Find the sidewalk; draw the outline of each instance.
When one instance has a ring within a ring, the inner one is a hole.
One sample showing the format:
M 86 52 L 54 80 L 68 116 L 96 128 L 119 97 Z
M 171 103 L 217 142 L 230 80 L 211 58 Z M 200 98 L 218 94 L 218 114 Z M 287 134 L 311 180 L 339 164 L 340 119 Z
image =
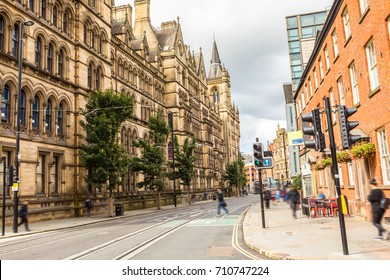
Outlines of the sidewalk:
M 377 229 L 369 222 L 360 221 L 353 217 L 345 217 L 345 223 L 347 239 L 348 255 L 343 255 L 343 247 L 339 222 L 339 217 L 325 217 L 309 218 L 298 211 L 298 219 L 293 219 L 289 205 L 283 202 L 278 202 L 278 206 L 273 206 L 269 209 L 265 209 L 265 228 L 262 227 L 262 219 L 261 215 L 260 204 L 256 204 L 249 209 L 244 220 L 244 238 L 245 242 L 248 246 L 272 259 L 282 259 L 289 260 L 293 259 L 318 260 L 390 260 L 390 241 L 380 240 L 373 240 L 373 237 L 377 235 Z M 384 224 L 385 228 L 390 229 L 389 225 Z

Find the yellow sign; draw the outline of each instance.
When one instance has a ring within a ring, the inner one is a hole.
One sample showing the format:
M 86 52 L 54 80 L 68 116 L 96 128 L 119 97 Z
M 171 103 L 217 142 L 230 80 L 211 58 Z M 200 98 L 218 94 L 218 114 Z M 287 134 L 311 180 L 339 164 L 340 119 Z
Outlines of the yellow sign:
M 19 187 L 19 183 L 18 182 L 14 182 L 12 186 L 12 191 L 18 191 Z
M 303 135 L 301 130 L 296 131 L 288 132 L 288 144 L 289 146 L 302 145 L 303 143 Z

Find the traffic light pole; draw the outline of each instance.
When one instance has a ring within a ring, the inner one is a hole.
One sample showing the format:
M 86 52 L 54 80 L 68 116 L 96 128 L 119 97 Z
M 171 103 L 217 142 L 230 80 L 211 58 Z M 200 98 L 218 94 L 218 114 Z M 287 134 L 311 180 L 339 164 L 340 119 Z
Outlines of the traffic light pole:
M 261 208 L 262 224 L 262 228 L 265 228 L 265 219 L 264 202 L 263 191 L 262 174 L 262 170 L 260 169 L 258 169 L 258 174 L 260 185 L 260 204 Z
M 344 217 L 341 210 L 342 209 L 341 200 L 340 195 L 341 197 L 340 183 L 338 171 L 335 142 L 331 116 L 332 116 L 331 106 L 330 105 L 329 98 L 326 96 L 324 100 L 325 104 L 325 111 L 327 120 L 329 137 L 330 146 L 332 161 L 332 172 L 334 176 L 334 180 L 335 184 L 336 192 L 337 203 L 339 211 L 338 212 L 341 234 L 343 250 L 344 255 L 349 255 L 348 250 L 346 231 Z

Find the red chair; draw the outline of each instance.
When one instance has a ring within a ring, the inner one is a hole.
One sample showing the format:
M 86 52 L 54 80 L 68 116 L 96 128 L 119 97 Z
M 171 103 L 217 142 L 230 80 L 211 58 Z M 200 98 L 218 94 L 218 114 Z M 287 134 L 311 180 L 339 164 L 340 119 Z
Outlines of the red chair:
M 326 207 L 325 202 L 321 201 L 314 202 L 316 203 L 316 209 L 318 213 L 321 213 L 322 211 L 322 214 L 325 218 L 327 215 L 327 211 Z

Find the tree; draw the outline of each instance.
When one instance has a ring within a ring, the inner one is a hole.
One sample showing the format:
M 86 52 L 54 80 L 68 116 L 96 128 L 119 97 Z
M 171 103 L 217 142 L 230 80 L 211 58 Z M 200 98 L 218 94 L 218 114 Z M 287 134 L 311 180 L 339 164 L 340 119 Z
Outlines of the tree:
M 298 176 L 293 179 L 293 183 L 292 183 L 296 190 L 297 190 L 301 191 L 302 189 L 302 178 L 300 174 Z
M 105 185 L 111 198 L 112 192 L 120 183 L 122 179 L 125 175 L 129 164 L 129 158 L 120 144 L 118 134 L 121 125 L 132 116 L 133 110 L 133 99 L 125 94 L 115 92 L 111 89 L 104 91 L 92 92 L 86 99 L 86 107 L 81 113 L 86 119 L 79 122 L 85 130 L 87 135 L 85 139 L 86 143 L 81 147 L 80 154 L 80 159 L 89 171 L 85 181 L 100 190 Z
M 223 177 L 228 183 L 230 187 L 235 187 L 238 194 L 241 195 L 242 186 L 245 185 L 246 179 L 244 168 L 245 166 L 244 162 L 240 159 L 237 159 L 237 160 L 233 162 L 226 165 L 226 173 Z
M 178 177 L 187 190 L 187 195 L 189 203 L 191 204 L 190 194 L 189 192 L 191 183 L 194 176 L 194 169 L 197 158 L 193 156 L 193 152 L 196 146 L 196 140 L 193 138 L 186 138 L 182 146 L 179 145 L 176 136 L 175 139 L 175 166 L 171 161 L 170 166 L 172 169 L 175 168 L 175 174 L 177 179 Z M 174 175 L 172 171 L 171 173 L 167 174 L 169 179 L 172 180 L 174 179 Z
M 163 116 L 162 110 L 159 110 L 156 115 L 152 116 L 149 121 L 150 136 L 150 140 L 146 140 L 142 139 L 133 141 L 135 146 L 141 149 L 141 157 L 132 157 L 130 163 L 130 170 L 137 172 L 141 172 L 144 176 L 143 181 L 137 182 L 137 187 L 142 188 L 149 189 L 157 192 L 157 208 L 161 210 L 161 191 L 165 188 L 163 173 L 166 160 L 165 157 L 165 146 L 167 137 L 169 132 L 167 123 Z

